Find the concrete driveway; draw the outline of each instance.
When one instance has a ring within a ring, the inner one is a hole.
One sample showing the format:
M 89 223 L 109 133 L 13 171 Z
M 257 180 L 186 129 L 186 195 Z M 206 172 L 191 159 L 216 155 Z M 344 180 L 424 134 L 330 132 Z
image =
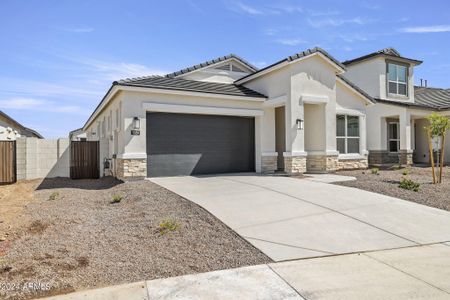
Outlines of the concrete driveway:
M 450 241 L 450 213 L 445 211 L 378 194 L 352 188 L 334 185 L 312 180 L 270 176 L 259 176 L 255 174 L 221 175 L 215 176 L 151 178 L 154 182 L 200 205 L 213 214 L 275 261 L 324 256 L 339 254 L 397 248 Z

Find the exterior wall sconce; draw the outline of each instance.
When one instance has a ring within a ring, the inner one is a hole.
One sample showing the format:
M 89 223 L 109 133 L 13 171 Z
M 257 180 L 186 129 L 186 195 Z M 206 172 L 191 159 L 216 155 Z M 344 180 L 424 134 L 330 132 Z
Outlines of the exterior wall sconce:
M 134 117 L 133 120 L 133 129 L 138 130 L 140 129 L 140 119 L 138 117 Z
M 298 119 L 296 120 L 297 130 L 303 130 L 304 128 L 304 123 L 303 119 Z

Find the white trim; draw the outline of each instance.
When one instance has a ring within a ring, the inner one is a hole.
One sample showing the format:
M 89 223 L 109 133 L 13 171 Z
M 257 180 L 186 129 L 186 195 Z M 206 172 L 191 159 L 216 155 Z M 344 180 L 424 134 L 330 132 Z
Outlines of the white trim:
M 85 125 L 82 129 L 86 130 L 97 117 L 109 103 L 118 91 L 131 91 L 148 93 L 165 94 L 176 95 L 189 96 L 209 98 L 214 98 L 234 100 L 251 101 L 264 102 L 267 98 L 242 96 L 226 95 L 210 93 L 196 92 L 176 90 L 172 90 L 153 88 L 116 85 L 113 86 L 100 105 L 94 112 L 88 120 Z
M 91 124 L 98 116 L 109 103 L 110 101 L 115 95 L 119 90 L 119 87 L 116 85 L 112 87 L 102 101 L 104 103 L 100 103 L 100 106 L 97 108 L 95 110 L 91 117 L 88 120 L 85 125 L 85 126 L 81 129 L 86 130 Z
M 271 67 L 262 71 L 244 78 L 235 81 L 236 84 L 242 84 L 257 78 L 288 65 L 296 63 L 301 61 L 315 56 L 318 55 L 331 65 L 331 66 L 339 71 L 337 74 L 343 73 L 345 70 L 340 67 L 339 65 L 335 64 L 332 60 L 321 53 L 319 52 L 315 52 L 315 53 L 304 56 L 291 61 L 287 61 L 286 59 L 279 63 L 274 65 Z
M 118 153 L 117 158 L 124 159 L 145 159 L 147 158 L 147 154 L 145 153 L 122 153 L 124 154 L 119 154 Z
M 316 95 L 306 94 L 302 94 L 301 96 L 301 100 L 303 103 L 316 104 L 325 104 L 329 102 L 329 97 L 325 95 Z
M 283 156 L 286 157 L 306 157 L 307 155 L 307 153 L 303 151 L 294 151 L 290 152 L 283 152 Z
M 241 100 L 262 102 L 266 101 L 267 97 L 253 97 L 247 96 L 229 95 L 214 93 L 200 92 L 179 90 L 175 90 L 159 88 L 138 87 L 134 86 L 120 86 L 120 89 L 126 91 L 131 91 L 152 93 L 163 94 L 178 95 L 187 96 L 191 96 L 207 98 L 215 98 L 235 100 Z
M 319 150 L 314 150 L 312 151 L 308 151 L 306 152 L 308 156 L 338 156 L 339 154 L 339 152 L 334 150 L 325 150 L 327 151 Z
M 243 116 L 264 116 L 264 110 L 254 109 L 230 108 L 226 107 L 201 106 L 189 105 L 185 105 L 171 104 L 148 102 L 144 102 L 142 105 L 144 110 L 148 111 L 159 112 L 178 113 L 197 114 L 220 115 Z
M 266 107 L 279 107 L 285 105 L 287 101 L 287 96 L 288 95 L 284 94 L 283 95 L 271 98 L 265 101 L 263 105 Z
M 269 157 L 278 156 L 278 152 L 263 152 L 261 155 L 265 157 Z
M 367 158 L 363 155 L 355 153 L 352 153 L 348 154 L 339 154 L 338 157 L 339 160 L 346 160 L 361 159 L 365 159 Z
M 365 117 L 365 113 L 358 110 L 353 109 L 349 109 L 340 107 L 337 107 L 336 110 L 336 114 L 343 115 L 350 115 L 354 116 Z
M 245 72 L 245 74 L 250 74 L 254 72 L 253 70 L 252 70 L 246 65 L 233 57 L 228 58 L 228 59 L 207 65 L 198 69 L 187 72 L 182 74 L 176 75 L 177 78 L 182 78 L 196 73 L 200 71 L 207 72 L 208 69 L 212 69 L 216 68 L 220 65 L 230 63 L 235 63 L 245 68 L 249 72 Z M 238 74 L 242 74 L 242 72 L 235 72 L 231 70 L 221 70 L 230 73 Z M 210 73 L 214 73 L 216 72 L 212 72 Z

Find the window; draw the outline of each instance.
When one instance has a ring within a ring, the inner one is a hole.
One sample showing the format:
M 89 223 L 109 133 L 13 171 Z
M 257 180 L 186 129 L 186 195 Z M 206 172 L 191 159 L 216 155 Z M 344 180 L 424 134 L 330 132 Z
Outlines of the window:
M 359 123 L 359 116 L 340 115 L 336 115 L 336 127 L 337 149 L 340 154 L 360 153 L 360 149 L 359 142 L 360 144 Z
M 407 67 L 402 65 L 392 64 L 394 63 L 388 63 L 388 92 L 389 94 L 393 94 L 407 96 L 407 80 L 408 76 Z
M 399 151 L 400 147 L 399 128 L 399 123 L 397 122 L 389 122 L 388 125 L 388 146 L 389 152 L 396 153 Z

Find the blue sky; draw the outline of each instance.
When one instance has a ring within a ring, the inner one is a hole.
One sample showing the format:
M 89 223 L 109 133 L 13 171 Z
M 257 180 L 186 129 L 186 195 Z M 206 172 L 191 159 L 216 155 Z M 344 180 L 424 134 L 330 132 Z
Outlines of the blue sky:
M 0 0 L 0 108 L 26 126 L 36 129 L 48 138 L 66 136 L 69 131 L 82 126 L 113 81 L 117 79 L 170 72 L 219 56 L 234 53 L 261 67 L 308 48 L 320 46 L 342 61 L 387 47 L 395 47 L 403 56 L 424 60 L 423 64 L 416 68 L 415 77 L 416 83 L 421 78 L 427 79 L 431 86 L 450 88 L 450 2 L 446 1 L 271 1 L 230 0 L 204 1 L 197 0 L 159 1 L 94 1 Z

